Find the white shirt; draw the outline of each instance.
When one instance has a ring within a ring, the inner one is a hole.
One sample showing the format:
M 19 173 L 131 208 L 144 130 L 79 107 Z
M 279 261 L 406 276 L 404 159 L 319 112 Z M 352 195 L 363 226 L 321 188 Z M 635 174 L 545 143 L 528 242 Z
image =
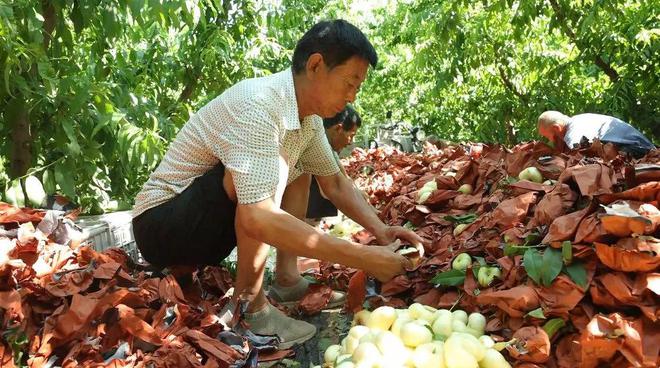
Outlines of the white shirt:
M 242 204 L 255 203 L 274 196 L 281 176 L 280 151 L 286 153 L 288 168 L 288 184 L 304 172 L 321 176 L 335 175 L 339 169 L 325 135 L 322 118 L 316 115 L 307 116 L 300 122 L 292 72 L 288 69 L 269 76 L 244 80 L 234 85 L 203 107 L 189 119 L 174 139 L 158 167 L 151 175 L 136 198 L 133 216 L 137 216 L 147 210 L 165 202 L 184 191 L 195 179 L 210 170 L 221 161 L 232 173 L 238 201 Z
M 640 132 L 629 124 L 621 120 L 611 116 L 589 113 L 572 116 L 568 123 L 564 140 L 569 148 L 574 148 L 574 145 L 578 145 L 584 136 L 590 142 L 597 138 L 603 142 L 610 142 L 622 146 L 632 146 L 641 149 L 649 150 L 654 148 L 653 143 Z

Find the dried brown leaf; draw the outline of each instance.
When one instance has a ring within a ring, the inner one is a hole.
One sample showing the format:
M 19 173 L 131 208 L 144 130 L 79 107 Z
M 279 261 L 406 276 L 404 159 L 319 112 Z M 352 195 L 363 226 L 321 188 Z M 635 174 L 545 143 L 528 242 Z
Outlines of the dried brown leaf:
M 307 291 L 301 300 L 298 308 L 303 314 L 310 315 L 317 314 L 327 306 L 333 291 L 329 286 L 321 284 L 314 284 L 309 286 Z
M 348 290 L 346 303 L 345 308 L 348 312 L 354 313 L 361 310 L 366 297 L 366 288 L 367 276 L 365 272 L 359 269 L 351 278 L 348 286 Z
M 602 263 L 614 270 L 629 272 L 645 272 L 652 271 L 660 267 L 660 240 L 648 237 L 644 238 L 639 237 L 637 238 L 625 238 L 620 240 L 614 245 L 609 245 L 598 242 L 594 243 L 596 254 Z
M 545 363 L 549 358 L 551 351 L 551 347 L 548 335 L 541 327 L 533 326 L 527 326 L 517 330 L 512 337 L 516 340 L 516 343 L 507 347 L 507 350 L 513 358 L 521 361 L 535 363 Z
M 534 288 L 526 285 L 520 285 L 510 289 L 498 291 L 485 291 L 480 293 L 476 298 L 476 304 L 483 306 L 494 305 L 507 313 L 510 317 L 523 317 L 526 313 L 539 307 L 540 305 L 540 300 Z

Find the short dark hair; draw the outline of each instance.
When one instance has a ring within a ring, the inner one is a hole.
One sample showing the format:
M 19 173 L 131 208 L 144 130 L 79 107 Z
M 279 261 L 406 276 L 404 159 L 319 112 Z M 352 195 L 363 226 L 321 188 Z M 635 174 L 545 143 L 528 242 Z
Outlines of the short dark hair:
M 360 127 L 361 125 L 361 119 L 359 115 L 355 109 L 352 106 L 348 105 L 342 111 L 333 117 L 323 119 L 325 129 L 327 129 L 338 124 L 342 124 L 343 129 L 346 131 L 352 130 L 355 126 Z
M 292 68 L 294 73 L 296 74 L 304 70 L 309 56 L 315 53 L 320 53 L 323 57 L 325 64 L 331 69 L 346 62 L 351 57 L 358 56 L 368 61 L 372 67 L 376 67 L 378 60 L 378 56 L 373 46 L 362 32 L 356 27 L 350 23 L 342 19 L 327 21 L 321 21 L 308 30 L 298 42 L 293 53 Z

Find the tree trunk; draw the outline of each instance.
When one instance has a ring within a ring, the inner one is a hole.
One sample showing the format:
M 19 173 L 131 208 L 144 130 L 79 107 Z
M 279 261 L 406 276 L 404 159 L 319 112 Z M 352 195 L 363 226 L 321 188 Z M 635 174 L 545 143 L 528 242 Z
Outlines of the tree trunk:
M 45 51 L 48 51 L 49 46 L 51 41 L 57 18 L 57 15 L 52 1 L 48 0 L 41 0 L 42 8 L 42 15 L 44 18 L 42 34 L 43 34 L 43 46 Z
M 529 100 L 528 95 L 518 90 L 506 73 L 503 67 L 498 66 L 500 77 L 506 89 L 512 93 L 519 98 L 523 105 L 527 105 Z M 512 146 L 516 144 L 517 140 L 515 132 L 513 123 L 511 119 L 513 112 L 513 107 L 509 105 L 505 110 L 504 121 L 506 135 L 507 145 Z
M 22 97 L 18 97 L 12 104 L 11 112 L 7 116 L 11 130 L 10 134 L 11 140 L 11 147 L 9 171 L 11 177 L 19 177 L 25 175 L 32 164 L 33 153 L 32 150 L 32 128 L 28 108 L 28 102 Z M 57 13 L 52 1 L 48 0 L 41 0 L 41 13 L 44 18 L 42 33 L 44 51 L 47 55 L 55 28 L 57 20 Z M 25 73 L 24 77 L 29 80 L 39 79 L 38 66 L 35 62 L 30 71 Z
M 11 145 L 12 143 L 10 162 L 10 177 L 19 177 L 25 175 L 30 167 L 32 162 L 32 137 L 28 112 L 25 103 L 21 102 L 16 108 L 16 112 L 10 121 L 11 127 Z
M 509 106 L 505 111 L 504 121 L 507 143 L 508 146 L 512 146 L 516 144 L 517 142 L 513 123 L 511 119 L 512 111 L 511 107 Z
M 10 176 L 17 177 L 25 175 L 32 164 L 33 153 L 32 150 L 32 128 L 28 108 L 28 101 L 21 97 L 17 97 L 19 98 L 13 102 L 14 106 L 8 118 L 11 128 L 11 139 Z M 44 19 L 42 32 L 44 52 L 47 56 L 57 19 L 57 13 L 52 1 L 46 0 L 41 0 L 41 12 Z M 24 78 L 35 80 L 39 77 L 38 70 L 38 64 L 34 63 L 30 71 L 24 74 Z

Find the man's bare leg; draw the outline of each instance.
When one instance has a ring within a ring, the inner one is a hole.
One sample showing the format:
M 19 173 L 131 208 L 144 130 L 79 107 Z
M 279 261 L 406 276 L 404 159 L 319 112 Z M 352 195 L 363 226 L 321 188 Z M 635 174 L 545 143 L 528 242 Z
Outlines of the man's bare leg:
M 276 266 L 274 283 L 269 292 L 269 296 L 286 306 L 296 304 L 305 294 L 310 283 L 301 276 L 298 267 L 298 258 L 296 254 L 289 253 L 277 250 Z M 287 186 L 283 196 L 281 208 L 297 218 L 304 221 L 306 216 L 308 204 L 311 180 L 313 180 L 309 174 L 303 174 Z M 344 304 L 345 300 L 345 294 L 337 291 L 333 291 L 327 306 L 332 308 Z
M 236 221 L 235 225 L 238 253 L 236 281 L 234 287 L 234 301 L 239 297 L 243 297 L 250 301 L 248 308 L 248 312 L 254 312 L 262 309 L 268 304 L 262 287 L 266 262 L 270 246 L 260 241 L 249 237 L 245 226 L 249 226 Z M 274 199 L 276 203 L 281 203 L 287 180 L 288 171 L 287 158 L 286 153 L 281 152 L 279 161 L 280 169 L 280 177 L 278 181 L 278 187 Z M 222 179 L 223 187 L 228 196 L 234 203 L 238 203 L 236 191 L 230 170 L 225 170 L 224 175 Z M 237 212 L 241 209 L 237 205 Z M 236 214 L 236 219 L 241 217 Z
M 236 223 L 236 235 L 238 246 L 238 257 L 236 283 L 234 289 L 234 298 L 238 297 L 245 298 L 250 301 L 247 311 L 252 312 L 261 310 L 266 306 L 267 302 L 263 289 L 264 272 L 270 246 L 247 236 L 244 228 Z
M 307 211 L 311 179 L 311 175 L 307 174 L 303 174 L 287 186 L 283 196 L 281 208 L 298 219 L 304 220 Z M 297 255 L 278 250 L 277 253 L 275 275 L 275 283 L 280 286 L 286 287 L 295 285 L 300 281 L 301 277 L 297 265 Z
M 257 240 L 251 238 L 247 235 L 245 227 L 236 222 L 235 227 L 238 253 L 236 281 L 234 287 L 234 293 L 233 300 L 242 297 L 250 301 L 248 308 L 248 312 L 253 312 L 263 309 L 267 302 L 262 286 L 267 256 L 270 246 Z M 237 199 L 236 193 L 231 173 L 229 170 L 225 170 L 223 181 L 223 186 L 229 198 L 236 203 Z
M 238 251 L 238 261 L 234 295 L 231 300 L 235 303 L 239 297 L 249 300 L 245 321 L 249 324 L 252 331 L 258 334 L 270 335 L 277 334 L 281 340 L 280 347 L 285 349 L 310 339 L 316 332 L 315 326 L 303 321 L 297 320 L 287 316 L 269 303 L 263 290 L 263 281 L 266 262 L 270 246 L 248 236 L 245 226 L 237 222 L 235 225 Z M 228 172 L 222 181 L 231 199 L 235 199 L 235 192 L 231 183 L 231 177 Z

